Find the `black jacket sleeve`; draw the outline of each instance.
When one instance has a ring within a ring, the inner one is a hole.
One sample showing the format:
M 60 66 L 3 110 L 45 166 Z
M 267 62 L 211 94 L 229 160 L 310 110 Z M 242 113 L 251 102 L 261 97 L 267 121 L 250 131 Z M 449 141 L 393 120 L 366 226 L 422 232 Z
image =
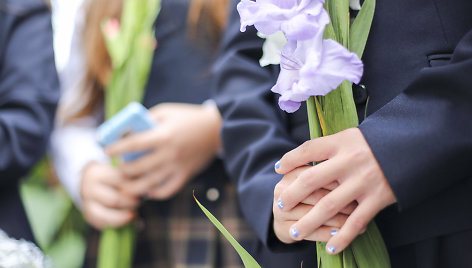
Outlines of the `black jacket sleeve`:
M 263 39 L 257 37 L 254 27 L 248 27 L 247 32 L 243 33 L 239 31 L 240 23 L 238 14 L 234 9 L 226 34 L 223 40 L 223 52 L 215 66 L 217 81 L 216 86 L 218 93 L 215 99 L 223 117 L 222 135 L 224 150 L 224 162 L 229 173 L 233 178 L 237 185 L 241 209 L 245 217 L 256 232 L 262 242 L 274 249 L 279 243 L 271 230 L 272 220 L 273 189 L 282 177 L 274 172 L 274 164 L 287 152 L 297 146 L 296 142 L 291 139 L 289 135 L 287 115 L 277 107 L 277 98 L 270 90 L 275 83 L 279 71 L 278 67 L 272 66 L 261 68 L 258 62 L 262 55 L 262 49 Z M 312 242 L 309 249 L 310 256 L 314 257 L 314 248 Z M 302 245 L 295 245 L 291 247 L 297 248 Z
M 48 7 L 40 1 L 7 1 L 0 11 L 0 149 L 0 185 L 15 183 L 11 179 L 16 179 L 26 174 L 37 161 L 45 151 L 53 124 L 55 110 L 59 95 L 59 89 L 53 54 L 51 17 Z
M 472 177 L 472 166 L 470 162 L 472 150 L 472 30 L 459 43 L 454 52 L 450 63 L 443 66 L 423 69 L 412 83 L 399 95 L 379 110 L 368 117 L 359 127 L 369 144 L 397 198 L 400 209 L 407 209 L 446 189 L 451 186 Z

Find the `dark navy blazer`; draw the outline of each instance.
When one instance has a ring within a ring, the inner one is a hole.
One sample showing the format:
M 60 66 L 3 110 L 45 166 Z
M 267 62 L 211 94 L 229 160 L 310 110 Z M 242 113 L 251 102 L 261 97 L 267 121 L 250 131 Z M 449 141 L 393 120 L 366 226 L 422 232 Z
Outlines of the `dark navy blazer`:
M 18 183 L 20 178 L 25 175 L 44 153 L 53 124 L 55 110 L 59 95 L 58 81 L 54 63 L 51 20 L 49 9 L 42 1 L 28 0 L 0 1 L 0 167 L 0 228 L 11 236 L 18 238 L 33 239 L 18 193 Z
M 395 1 L 377 1 L 376 12 L 363 59 L 365 66 L 365 73 L 361 83 L 365 86 L 365 90 L 359 87 L 354 88 L 359 115 L 362 122 L 359 127 L 366 138 L 383 170 L 398 200 L 397 204 L 386 209 L 377 216 L 376 220 L 389 247 L 395 247 L 433 237 L 472 229 L 472 167 L 470 163 L 472 151 L 472 15 L 472 0 L 399 0 Z M 226 39 L 224 52 L 214 67 L 219 76 L 216 85 L 218 92 L 218 105 L 224 119 L 222 134 L 224 145 L 226 167 L 237 183 L 243 212 L 266 245 L 276 244 L 271 226 L 273 191 L 275 185 L 281 177 L 273 172 L 274 163 L 285 153 L 309 139 L 305 107 L 293 114 L 282 113 L 277 106 L 277 97 L 269 91 L 279 74 L 276 67 L 259 68 L 258 63 L 261 53 L 262 40 L 258 39 L 252 29 L 240 34 L 236 11 Z M 368 117 L 363 121 L 365 109 Z M 367 95 L 370 99 L 366 108 Z

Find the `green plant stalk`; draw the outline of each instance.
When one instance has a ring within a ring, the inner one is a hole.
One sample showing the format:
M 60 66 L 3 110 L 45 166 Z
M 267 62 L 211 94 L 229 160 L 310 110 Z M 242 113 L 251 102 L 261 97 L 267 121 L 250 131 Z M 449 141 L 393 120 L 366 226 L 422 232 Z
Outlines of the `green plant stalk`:
M 132 267 L 132 263 L 134 247 L 136 232 L 134 225 L 129 224 L 119 228 L 108 228 L 103 230 L 101 234 L 100 242 L 99 247 L 99 253 L 97 267 L 104 268 L 127 268 Z
M 109 119 L 129 103 L 134 101 L 141 102 L 151 67 L 155 43 L 153 25 L 160 10 L 161 0 L 124 0 L 121 21 L 120 32 L 118 36 L 110 37 L 106 35 L 106 26 L 102 25 L 108 52 L 112 61 L 112 76 L 105 92 L 105 118 Z M 97 266 L 99 268 L 130 268 L 132 264 L 136 235 L 135 226 L 131 223 L 120 228 L 107 228 L 101 233 Z
M 326 135 L 330 135 L 358 125 L 358 115 L 352 93 L 352 84 L 346 81 L 326 96 L 311 97 L 307 102 L 307 106 L 310 135 L 312 139 Z M 351 268 L 390 267 L 389 256 L 381 235 L 373 220 L 368 226 L 365 233 L 357 237 L 342 253 L 335 255 L 329 255 L 326 251 L 326 242 L 316 242 L 318 267 L 335 268 Z M 324 37 L 333 39 L 349 48 L 360 57 L 362 57 L 372 21 L 375 8 L 375 0 L 366 0 L 351 29 L 349 23 L 349 0 L 327 0 L 325 7 L 330 15 L 331 22 L 326 28 Z

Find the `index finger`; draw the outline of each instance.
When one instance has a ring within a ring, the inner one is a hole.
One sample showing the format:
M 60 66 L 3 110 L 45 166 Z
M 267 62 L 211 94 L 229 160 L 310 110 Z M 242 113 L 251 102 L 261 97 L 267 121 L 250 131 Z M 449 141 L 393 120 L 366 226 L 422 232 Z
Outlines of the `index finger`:
M 336 148 L 331 136 L 327 136 L 311 140 L 305 142 L 301 145 L 287 153 L 282 157 L 280 161 L 275 164 L 275 169 L 277 173 L 281 174 L 285 174 L 300 166 L 306 165 L 312 162 L 319 162 L 328 159 L 333 155 Z
M 153 129 L 139 133 L 136 133 L 121 139 L 116 142 L 105 148 L 105 152 L 110 156 L 116 156 L 121 155 L 127 153 L 135 153 L 149 150 L 153 147 L 160 143 L 161 137 L 162 136 L 160 132 Z

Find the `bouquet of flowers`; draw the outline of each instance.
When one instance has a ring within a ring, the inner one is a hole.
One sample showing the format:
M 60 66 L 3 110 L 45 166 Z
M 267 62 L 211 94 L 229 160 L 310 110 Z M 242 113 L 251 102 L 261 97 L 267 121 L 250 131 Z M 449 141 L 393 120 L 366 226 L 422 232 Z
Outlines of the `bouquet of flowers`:
M 105 116 L 107 120 L 131 102 L 141 102 L 151 66 L 154 51 L 156 43 L 153 26 L 160 9 L 161 0 L 124 0 L 123 9 L 120 22 L 115 19 L 107 19 L 102 26 L 107 48 L 112 64 L 112 76 L 105 92 Z M 132 266 L 132 260 L 135 232 L 133 224 L 116 229 L 111 228 L 104 230 L 100 240 L 98 262 L 98 268 L 128 268 Z
M 358 125 L 357 113 L 352 93 L 352 83 L 359 83 L 363 73 L 362 55 L 370 29 L 375 8 L 375 0 L 366 0 L 361 8 L 359 1 L 339 0 L 252 0 L 242 0 L 238 5 L 238 10 L 241 17 L 241 31 L 245 31 L 246 27 L 252 25 L 267 39 L 264 45 L 264 54 L 260 64 L 280 64 L 281 70 L 277 82 L 272 91 L 281 95 L 279 99 L 279 107 L 289 113 L 297 111 L 303 101 L 307 102 L 308 117 L 312 139 L 338 132 Z M 317 242 L 318 266 L 331 268 L 342 267 L 390 267 L 388 255 L 384 242 L 374 222 L 368 225 L 367 231 L 354 240 L 352 244 L 341 253 L 336 255 L 330 255 L 325 251 L 326 243 Z M 360 11 L 351 24 L 350 7 Z

